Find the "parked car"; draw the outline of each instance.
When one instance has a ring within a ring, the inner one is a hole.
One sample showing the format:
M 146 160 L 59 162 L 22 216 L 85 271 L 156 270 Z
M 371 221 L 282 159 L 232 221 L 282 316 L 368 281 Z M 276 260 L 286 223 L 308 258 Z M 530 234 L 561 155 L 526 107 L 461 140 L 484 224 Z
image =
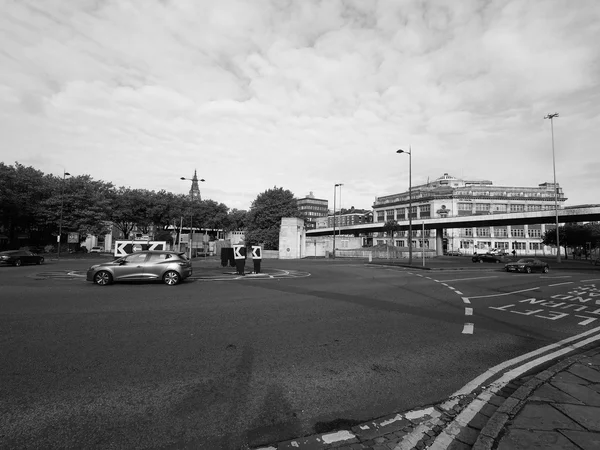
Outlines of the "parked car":
M 547 273 L 549 270 L 549 264 L 545 262 L 532 258 L 524 258 L 517 261 L 509 263 L 505 265 L 505 270 L 508 272 L 521 272 L 530 273 L 536 271 Z
M 500 256 L 495 255 L 488 253 L 484 254 L 474 254 L 472 257 L 472 261 L 476 263 L 482 263 L 486 262 L 495 263 L 500 263 L 504 262 L 503 258 Z
M 14 266 L 20 266 L 23 264 L 44 264 L 44 257 L 42 256 L 27 250 L 10 250 L 6 251 L 0 252 L 0 263 L 10 264 Z
M 117 281 L 161 280 L 168 285 L 175 285 L 192 275 L 192 265 L 185 253 L 169 251 L 139 251 L 109 262 L 93 265 L 87 270 L 87 280 L 99 285 L 107 285 Z
M 95 246 L 90 249 L 90 253 L 100 253 L 102 252 L 102 248 L 99 246 Z
M 459 250 L 449 250 L 447 251 L 446 251 L 445 255 L 450 256 L 461 256 L 464 254 Z

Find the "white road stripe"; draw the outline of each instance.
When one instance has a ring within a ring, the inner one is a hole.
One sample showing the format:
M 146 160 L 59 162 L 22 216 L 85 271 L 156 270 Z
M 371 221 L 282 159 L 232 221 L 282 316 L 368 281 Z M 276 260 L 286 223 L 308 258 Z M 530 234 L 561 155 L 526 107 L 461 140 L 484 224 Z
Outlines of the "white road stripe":
M 473 334 L 474 324 L 472 323 L 465 323 L 464 326 L 462 333 L 463 334 Z
M 481 298 L 486 298 L 504 296 L 510 295 L 518 293 L 530 291 L 539 289 L 539 287 L 535 287 L 535 288 L 526 289 L 517 291 L 507 292 L 509 293 L 494 294 L 479 296 L 473 296 L 469 297 L 470 299 Z
M 465 315 L 470 316 L 474 315 L 473 314 L 473 308 L 467 307 L 465 309 Z
M 463 293 L 457 290 L 454 292 L 459 295 L 463 295 Z
M 600 281 L 600 279 L 591 279 L 587 280 L 581 280 L 581 282 L 587 282 Z
M 486 277 L 476 277 L 466 278 L 447 280 L 443 280 L 447 282 L 462 281 L 472 280 L 483 279 L 494 278 L 498 278 L 498 276 L 488 276 Z
M 550 287 L 558 286 L 562 285 L 571 284 L 575 283 L 571 281 L 569 282 L 559 283 L 547 285 Z
M 468 304 L 472 303 L 470 302 L 468 297 L 462 297 L 463 302 L 467 304 Z
M 599 335 L 589 338 L 557 351 L 531 361 L 516 368 L 506 373 L 487 388 L 444 429 L 429 448 L 433 450 L 446 450 L 458 435 L 487 403 L 492 396 L 507 384 L 514 379 L 531 369 L 563 355 L 571 352 L 576 348 L 582 347 L 600 339 L 600 333 Z
M 455 397 L 463 395 L 469 395 L 477 388 L 487 380 L 502 370 L 516 364 L 552 350 L 583 338 L 594 333 L 600 332 L 600 326 L 572 337 L 560 341 L 554 344 L 549 345 L 512 359 L 497 365 L 489 369 L 484 373 L 468 383 L 462 388 L 455 392 L 451 397 Z

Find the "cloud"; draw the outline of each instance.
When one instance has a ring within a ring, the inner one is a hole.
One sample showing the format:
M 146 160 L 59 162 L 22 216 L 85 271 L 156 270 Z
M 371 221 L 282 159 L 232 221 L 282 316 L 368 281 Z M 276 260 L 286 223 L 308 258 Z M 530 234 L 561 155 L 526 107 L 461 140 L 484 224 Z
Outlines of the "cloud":
M 302 196 L 308 192 L 332 200 L 331 185 L 343 181 L 346 199 L 356 207 L 369 208 L 375 195 L 391 194 L 405 186 L 407 162 L 394 153 L 397 148 L 414 146 L 413 181 L 418 184 L 448 172 L 455 175 L 480 174 L 498 184 L 534 185 L 551 179 L 550 124 L 542 118 L 550 112 L 561 112 L 555 124 L 559 181 L 573 202 L 596 203 L 590 189 L 596 177 L 586 169 L 600 162 L 595 146 L 600 128 L 598 107 L 600 6 L 592 0 L 581 1 L 576 8 L 562 0 L 532 3 L 513 1 L 416 2 L 308 1 L 296 2 L 228 0 L 217 2 L 138 0 L 65 3 L 57 0 L 43 2 L 11 2 L 0 20 L 5 38 L 0 45 L 0 134 L 5 138 L 0 157 L 10 164 L 17 154 L 19 161 L 52 173 L 66 165 L 71 173 L 88 173 L 95 178 L 147 189 L 181 190 L 179 176 L 189 176 L 195 167 L 204 179 L 203 194 L 238 208 L 247 208 L 258 193 L 278 184 Z M 582 164 L 565 164 L 574 155 Z M 226 174 L 235 174 L 235 184 Z

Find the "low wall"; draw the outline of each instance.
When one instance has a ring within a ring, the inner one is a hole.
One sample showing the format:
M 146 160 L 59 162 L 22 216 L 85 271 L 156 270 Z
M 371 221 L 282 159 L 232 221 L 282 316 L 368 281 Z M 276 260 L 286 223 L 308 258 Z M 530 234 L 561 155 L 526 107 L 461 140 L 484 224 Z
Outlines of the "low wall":
M 263 250 L 262 255 L 263 259 L 279 259 L 279 251 L 277 250 Z
M 385 250 L 352 249 L 345 250 L 337 249 L 336 252 L 336 257 L 345 258 L 363 258 L 368 259 L 370 255 L 374 259 L 409 259 L 409 251 L 390 249 L 389 251 Z M 431 258 L 435 256 L 435 251 L 431 250 L 427 250 L 425 253 L 425 258 Z M 422 258 L 423 256 L 422 252 L 413 250 L 413 258 Z

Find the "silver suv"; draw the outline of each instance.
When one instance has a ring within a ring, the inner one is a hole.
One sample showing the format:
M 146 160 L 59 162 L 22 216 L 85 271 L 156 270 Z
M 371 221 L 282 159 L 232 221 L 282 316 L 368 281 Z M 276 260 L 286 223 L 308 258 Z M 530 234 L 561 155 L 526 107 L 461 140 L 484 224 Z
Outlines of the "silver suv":
M 99 285 L 107 285 L 117 281 L 161 280 L 166 284 L 171 286 L 179 283 L 192 275 L 192 266 L 191 262 L 184 253 L 168 251 L 139 251 L 109 262 L 93 265 L 87 270 L 87 280 Z

